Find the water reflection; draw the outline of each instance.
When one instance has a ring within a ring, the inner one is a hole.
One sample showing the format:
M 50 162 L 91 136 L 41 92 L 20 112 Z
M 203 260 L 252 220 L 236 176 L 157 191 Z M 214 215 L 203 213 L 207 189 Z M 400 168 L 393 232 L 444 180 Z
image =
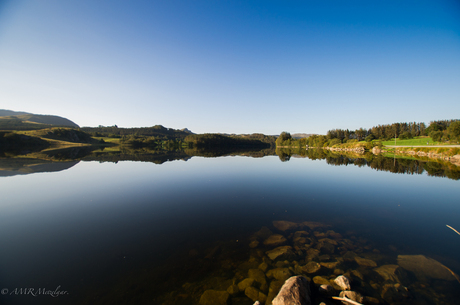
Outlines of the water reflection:
M 398 255 L 420 255 L 434 259 L 458 273 L 460 269 L 458 235 L 444 224 L 459 228 L 458 181 L 432 178 L 420 175 L 395 175 L 371 170 L 371 160 L 362 157 L 329 155 L 327 151 L 320 151 L 308 158 L 300 159 L 298 154 L 284 154 L 290 162 L 281 163 L 276 155 L 263 158 L 230 157 L 200 158 L 194 156 L 226 154 L 260 156 L 269 152 L 254 151 L 220 152 L 184 151 L 114 150 L 107 149 L 90 151 L 42 152 L 39 156 L 44 163 L 60 159 L 56 163 L 79 162 L 67 170 L 42 174 L 1 178 L 2 212 L 0 216 L 0 287 L 42 287 L 53 289 L 59 285 L 71 294 L 64 299 L 6 297 L 3 304 L 149 304 L 198 304 L 207 289 L 229 293 L 231 304 L 254 304 L 253 300 L 237 285 L 262 269 L 268 288 L 260 282 L 251 285 L 269 298 L 271 283 L 279 284 L 278 271 L 282 274 L 296 273 L 308 275 L 313 282 L 330 281 L 340 270 L 352 276 L 354 289 L 387 305 L 399 290 L 394 286 L 399 283 L 410 290 L 410 296 L 402 296 L 406 304 L 449 304 L 460 297 L 456 281 L 429 277 L 425 279 L 409 269 L 407 277 L 386 283 L 375 269 L 383 266 L 398 265 Z M 280 245 L 265 243 L 269 236 L 280 234 L 287 241 Z M 282 255 L 275 257 L 274 249 L 287 246 L 291 247 Z M 288 230 L 274 222 L 280 220 L 290 221 Z M 359 166 L 334 166 L 330 164 L 355 164 Z M 170 160 L 187 160 L 187 162 L 166 162 Z M 69 162 L 71 155 L 79 158 Z M 412 166 L 415 174 L 420 170 Z
M 455 180 L 460 180 L 460 167 L 447 161 L 433 160 L 426 158 L 417 159 L 414 157 L 410 158 L 406 158 L 399 156 L 388 157 L 383 155 L 375 155 L 369 152 L 364 154 L 348 153 L 338 153 L 323 149 L 311 149 L 307 150 L 303 149 L 277 149 L 276 152 L 282 162 L 290 161 L 291 156 L 308 158 L 312 160 L 325 160 L 329 165 L 340 166 L 354 165 L 360 167 L 367 166 L 378 171 L 384 171 L 401 174 L 416 174 L 420 175 L 425 173 L 429 176 L 438 177 L 445 177 Z
M 277 155 L 282 162 L 287 162 L 293 157 L 300 157 L 315 160 L 325 160 L 328 165 L 341 166 L 354 165 L 360 167 L 366 166 L 379 171 L 384 171 L 401 174 L 420 175 L 425 173 L 429 176 L 438 177 L 445 177 L 455 180 L 460 180 L 460 167 L 450 162 L 425 158 L 394 156 L 375 155 L 369 152 L 364 154 L 348 153 L 338 153 L 323 149 L 312 149 L 306 150 L 302 148 L 295 149 L 283 148 L 256 149 L 250 150 L 246 148 L 204 149 L 155 150 L 147 148 L 135 149 L 128 147 L 120 147 L 113 149 L 97 148 L 88 146 L 36 152 L 21 155 L 21 158 L 15 158 L 16 155 L 10 154 L 6 157 L 0 158 L 0 176 L 64 170 L 74 165 L 79 161 L 88 161 L 111 162 L 129 161 L 150 162 L 157 164 L 179 160 L 186 161 L 194 157 L 202 157 L 245 156 L 256 158 L 273 155 Z M 61 163 L 52 165 L 53 161 Z

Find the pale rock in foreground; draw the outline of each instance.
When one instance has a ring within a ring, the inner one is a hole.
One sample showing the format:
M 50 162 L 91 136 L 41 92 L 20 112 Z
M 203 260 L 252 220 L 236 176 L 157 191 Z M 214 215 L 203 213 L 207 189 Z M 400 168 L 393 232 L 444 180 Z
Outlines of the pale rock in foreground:
M 333 281 L 343 290 L 349 290 L 351 289 L 350 280 L 346 277 L 342 275 L 340 275 Z
M 272 300 L 272 305 L 311 305 L 311 300 L 309 284 L 308 280 L 304 277 L 300 276 L 293 276 L 288 279 L 284 284 L 276 297 Z

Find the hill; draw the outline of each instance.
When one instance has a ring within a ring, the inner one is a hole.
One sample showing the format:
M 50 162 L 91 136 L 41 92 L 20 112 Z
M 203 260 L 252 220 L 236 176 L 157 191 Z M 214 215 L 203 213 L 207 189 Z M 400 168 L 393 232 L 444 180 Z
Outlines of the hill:
M 0 109 L 0 130 L 31 130 L 47 128 L 52 127 L 66 127 L 79 128 L 79 125 L 66 118 L 58 116 L 52 115 L 45 115 L 35 114 L 24 112 L 18 112 L 4 109 Z
M 298 133 L 294 133 L 296 134 L 291 134 L 291 137 L 296 139 L 307 138 L 313 135 L 316 135 L 314 134 Z
M 175 140 L 184 139 L 187 135 L 193 134 L 187 129 L 178 130 L 171 128 L 167 128 L 161 125 L 157 125 L 150 127 L 145 127 L 123 128 L 115 125 L 113 126 L 85 127 L 82 127 L 81 130 L 90 134 L 96 137 L 119 137 L 128 136 L 155 137 L 155 140 Z

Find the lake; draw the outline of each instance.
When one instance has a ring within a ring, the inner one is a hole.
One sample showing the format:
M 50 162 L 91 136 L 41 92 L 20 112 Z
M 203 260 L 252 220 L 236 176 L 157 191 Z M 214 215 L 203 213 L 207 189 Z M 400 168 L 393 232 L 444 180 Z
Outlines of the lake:
M 256 299 L 270 299 L 286 276 L 301 274 L 311 279 L 314 297 L 329 304 L 336 304 L 316 292 L 318 286 L 344 273 L 352 280 L 352 289 L 365 296 L 368 304 L 451 304 L 460 299 L 460 284 L 452 273 L 460 273 L 460 236 L 448 226 L 460 230 L 460 182 L 457 167 L 445 169 L 440 164 L 381 157 L 376 161 L 343 156 L 317 158 L 292 155 L 267 155 L 256 158 L 242 155 L 211 157 L 189 156 L 177 152 L 170 156 L 162 155 L 158 162 L 147 162 L 147 154 L 125 155 L 112 162 L 102 154 L 57 162 L 5 158 L 1 160 L 0 181 L 0 284 L 1 304 L 199 304 L 205 291 L 218 291 L 231 304 L 254 304 L 241 283 L 255 272 L 259 277 L 251 282 L 249 294 L 260 293 Z

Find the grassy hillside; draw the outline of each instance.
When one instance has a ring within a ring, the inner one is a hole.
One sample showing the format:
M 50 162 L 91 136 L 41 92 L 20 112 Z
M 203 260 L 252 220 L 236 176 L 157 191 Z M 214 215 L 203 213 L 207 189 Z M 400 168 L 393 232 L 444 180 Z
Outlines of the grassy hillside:
M 56 126 L 79 128 L 79 126 L 70 120 L 59 116 L 51 115 L 42 115 L 23 112 L 17 112 L 9 110 L 0 110 L 0 130 L 34 130 Z
M 76 129 L 68 128 L 52 127 L 54 128 L 49 128 L 37 130 L 25 131 L 17 132 L 29 136 L 40 138 L 46 140 L 52 140 L 64 142 L 78 143 L 93 144 L 97 143 L 98 141 L 92 138 L 90 134 Z
M 49 142 L 45 140 L 41 139 L 37 137 L 11 132 L 4 131 L 0 131 L 0 155 L 3 155 L 7 153 L 19 154 L 28 153 L 34 151 L 39 151 L 45 149 L 50 146 Z

